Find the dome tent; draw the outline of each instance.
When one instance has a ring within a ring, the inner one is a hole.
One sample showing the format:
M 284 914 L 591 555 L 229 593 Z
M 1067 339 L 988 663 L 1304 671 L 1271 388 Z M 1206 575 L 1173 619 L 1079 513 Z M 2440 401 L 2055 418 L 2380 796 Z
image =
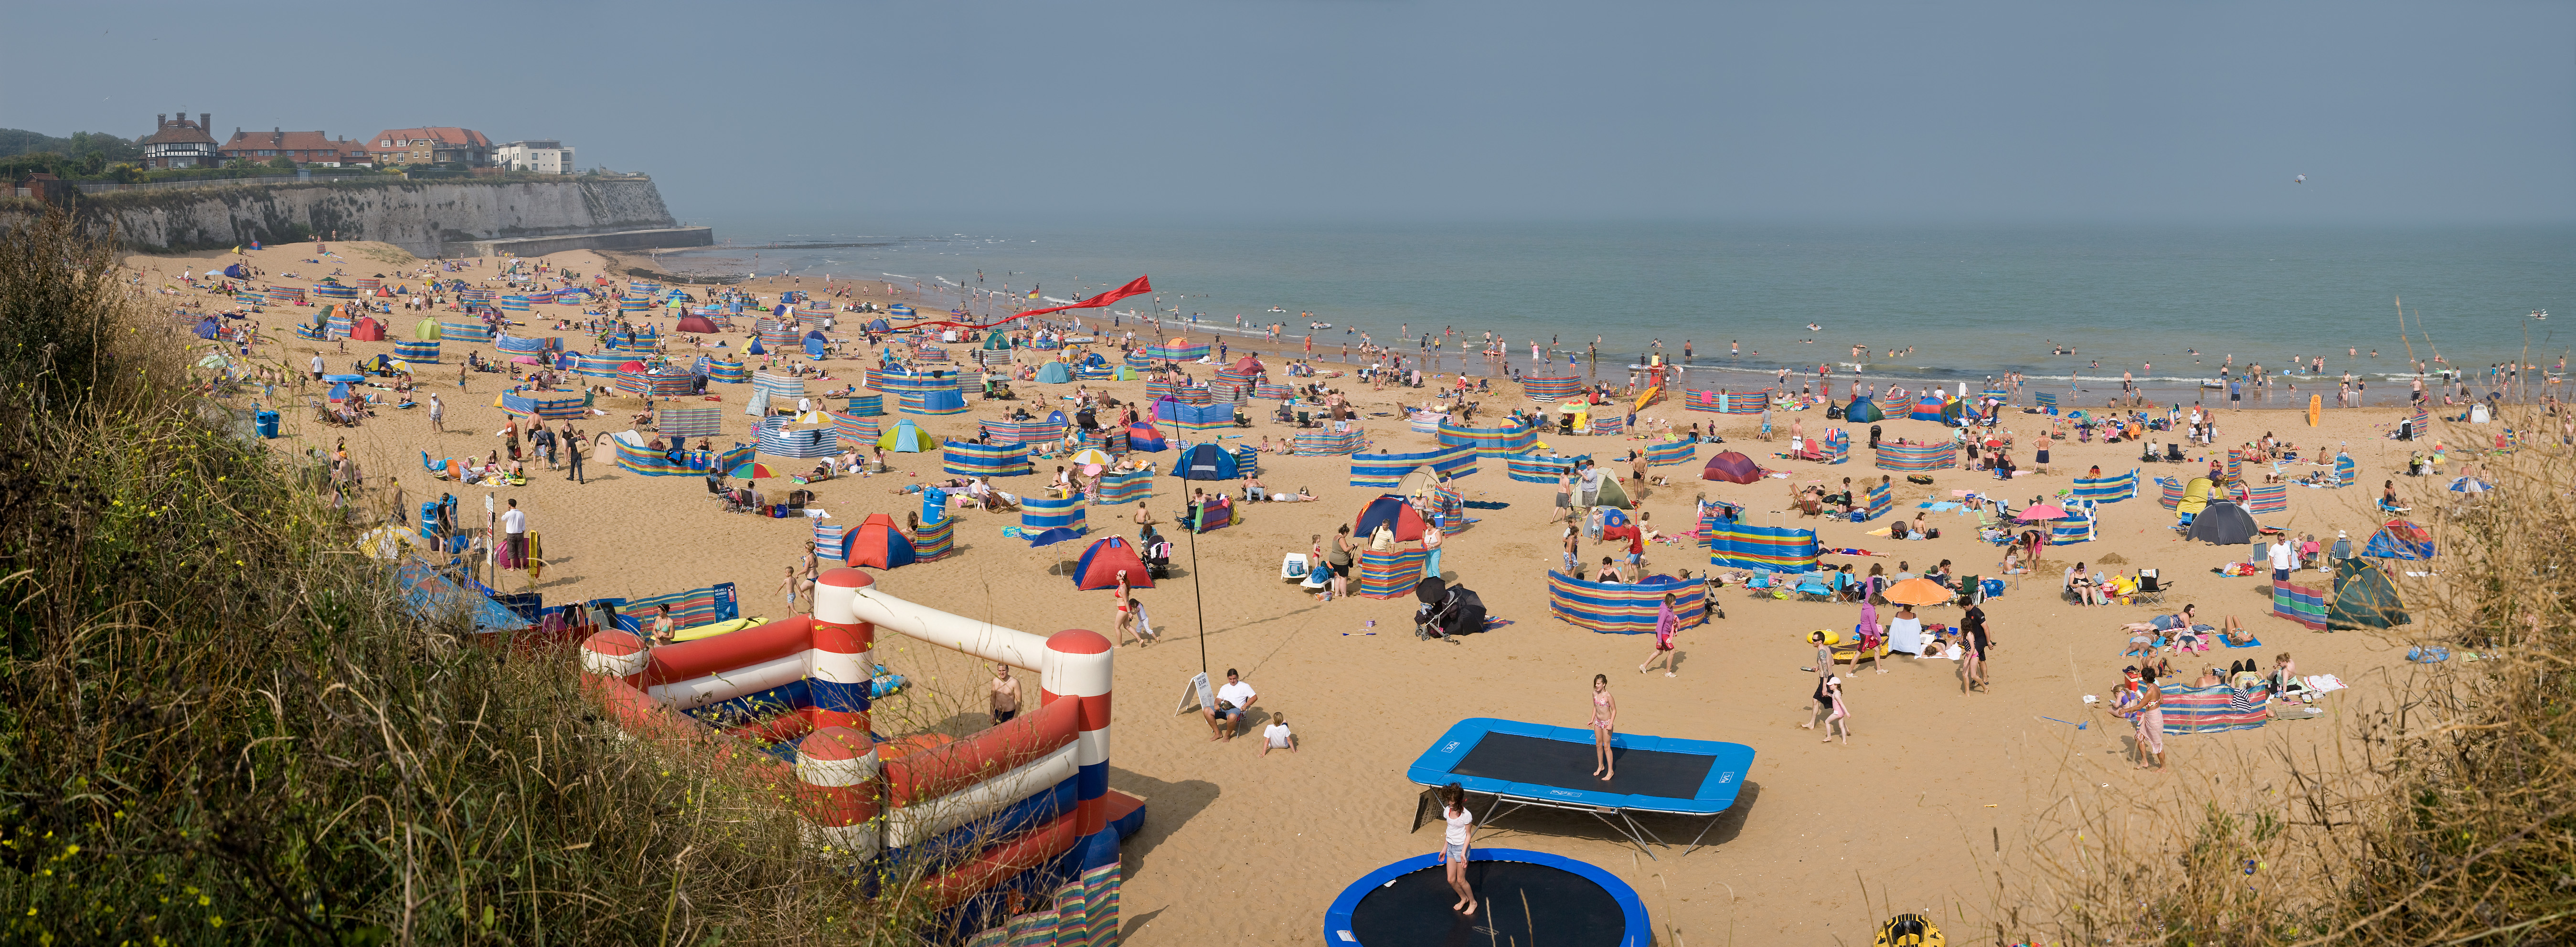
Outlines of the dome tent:
M 1110 536 L 1092 543 L 1077 561 L 1073 574 L 1078 590 L 1114 589 L 1117 585 L 1118 572 L 1125 571 L 1130 588 L 1153 588 L 1154 584 L 1149 571 L 1131 543 L 1122 536 Z
M 1398 541 L 1409 541 L 1421 539 L 1425 524 L 1419 513 L 1402 495 L 1384 494 L 1368 503 L 1354 521 L 1354 535 L 1364 542 L 1382 525 L 1392 530 Z
M 936 449 L 940 446 L 937 438 L 919 429 L 910 419 L 902 419 L 894 427 L 886 431 L 877 441 L 877 447 L 900 453 L 918 453 Z
M 2434 542 L 2429 532 L 2421 526 L 2400 518 L 2387 521 L 2368 541 L 2363 556 L 2412 560 L 2428 560 L 2435 555 Z
M 1885 416 L 1872 397 L 1868 395 L 1855 396 L 1844 412 L 1845 419 L 1857 423 L 1879 422 L 1885 420 Z
M 2260 531 L 2252 515 L 2242 506 L 2232 503 L 2211 503 L 2194 519 L 2184 534 L 2185 540 L 2198 540 L 2220 545 L 2242 545 L 2250 542 Z
M 842 558 L 848 565 L 890 569 L 916 562 L 915 551 L 911 541 L 898 529 L 889 514 L 877 513 L 868 516 L 858 528 L 845 534 Z
M 1725 451 L 1715 455 L 1704 465 L 1702 480 L 1747 484 L 1754 483 L 1762 478 L 1762 472 L 1758 464 L 1744 454 L 1734 451 Z
M 1047 362 L 1036 373 L 1035 382 L 1055 384 L 1072 382 L 1072 373 L 1063 362 Z
M 435 341 L 441 339 L 443 330 L 440 322 L 434 317 L 420 319 L 415 325 L 413 332 L 414 338 L 421 341 Z
M 2378 565 L 2365 559 L 2344 559 L 2335 564 L 2333 600 L 2326 617 L 2329 630 L 2385 629 L 2411 622 L 2393 585 Z
M 1184 449 L 1174 463 L 1173 470 L 1178 477 L 1187 480 L 1227 480 L 1241 477 L 1235 456 L 1220 445 L 1212 442 L 1190 446 Z

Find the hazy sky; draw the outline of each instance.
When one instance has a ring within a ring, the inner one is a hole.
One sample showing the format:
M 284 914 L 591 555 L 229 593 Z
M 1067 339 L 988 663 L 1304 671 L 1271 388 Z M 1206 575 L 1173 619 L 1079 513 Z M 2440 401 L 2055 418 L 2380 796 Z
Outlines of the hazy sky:
M 653 172 L 677 215 L 698 222 L 804 219 L 1057 223 L 1084 217 L 1210 221 L 1559 219 L 2124 220 L 2268 223 L 2571 221 L 2576 204 L 2576 4 L 1405 3 L 1321 2 L 790 4 L 594 3 L 263 5 L 35 4 L 11 11 L 12 34 L 48 37 L 0 60 L 0 127 L 145 135 L 156 112 L 213 112 L 218 131 L 279 126 L 357 136 L 404 125 L 466 125 L 503 140 L 552 136 L 577 146 L 581 164 Z

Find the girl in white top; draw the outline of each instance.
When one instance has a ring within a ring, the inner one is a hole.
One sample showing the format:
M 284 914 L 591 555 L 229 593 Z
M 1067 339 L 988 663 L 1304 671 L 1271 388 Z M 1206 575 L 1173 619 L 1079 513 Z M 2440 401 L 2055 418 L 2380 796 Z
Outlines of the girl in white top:
M 1465 874 L 1469 856 L 1468 850 L 1473 828 L 1472 812 L 1467 806 L 1465 793 L 1460 783 L 1452 782 L 1439 790 L 1446 824 L 1443 857 L 1447 881 L 1460 898 L 1451 908 L 1471 918 L 1475 912 L 1475 898 L 1466 881 Z

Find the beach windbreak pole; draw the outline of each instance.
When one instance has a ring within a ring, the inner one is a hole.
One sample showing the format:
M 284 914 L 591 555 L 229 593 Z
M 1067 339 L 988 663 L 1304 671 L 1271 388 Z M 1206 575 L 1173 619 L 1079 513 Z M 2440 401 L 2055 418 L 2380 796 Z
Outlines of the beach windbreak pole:
M 917 325 L 952 325 L 976 331 L 987 329 L 1018 319 L 1073 309 L 1102 308 L 1129 297 L 1154 292 L 1148 275 L 1141 276 L 1118 288 L 1066 305 L 1022 311 L 1005 318 L 981 324 L 975 324 L 954 320 L 938 320 L 921 323 Z

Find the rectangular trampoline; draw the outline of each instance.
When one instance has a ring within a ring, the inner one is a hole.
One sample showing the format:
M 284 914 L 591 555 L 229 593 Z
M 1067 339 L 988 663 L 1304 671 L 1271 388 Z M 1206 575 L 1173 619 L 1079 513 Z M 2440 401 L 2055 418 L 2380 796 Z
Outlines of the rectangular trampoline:
M 1619 733 L 1612 740 L 1617 777 L 1607 783 L 1591 775 L 1596 757 L 1590 728 L 1571 728 L 1489 718 L 1470 718 L 1451 726 L 1406 772 L 1411 783 L 1434 788 L 1456 781 L 1468 792 L 1495 797 L 1495 803 L 1478 822 L 1487 823 L 1520 808 L 1534 806 L 1588 813 L 1600 819 L 1654 857 L 1646 842 L 1664 843 L 1635 820 L 1637 813 L 1707 818 L 1708 822 L 1684 853 L 1695 850 L 1707 831 L 1734 802 L 1756 752 L 1741 744 Z M 1416 808 L 1414 827 L 1419 828 L 1431 803 L 1427 792 Z

